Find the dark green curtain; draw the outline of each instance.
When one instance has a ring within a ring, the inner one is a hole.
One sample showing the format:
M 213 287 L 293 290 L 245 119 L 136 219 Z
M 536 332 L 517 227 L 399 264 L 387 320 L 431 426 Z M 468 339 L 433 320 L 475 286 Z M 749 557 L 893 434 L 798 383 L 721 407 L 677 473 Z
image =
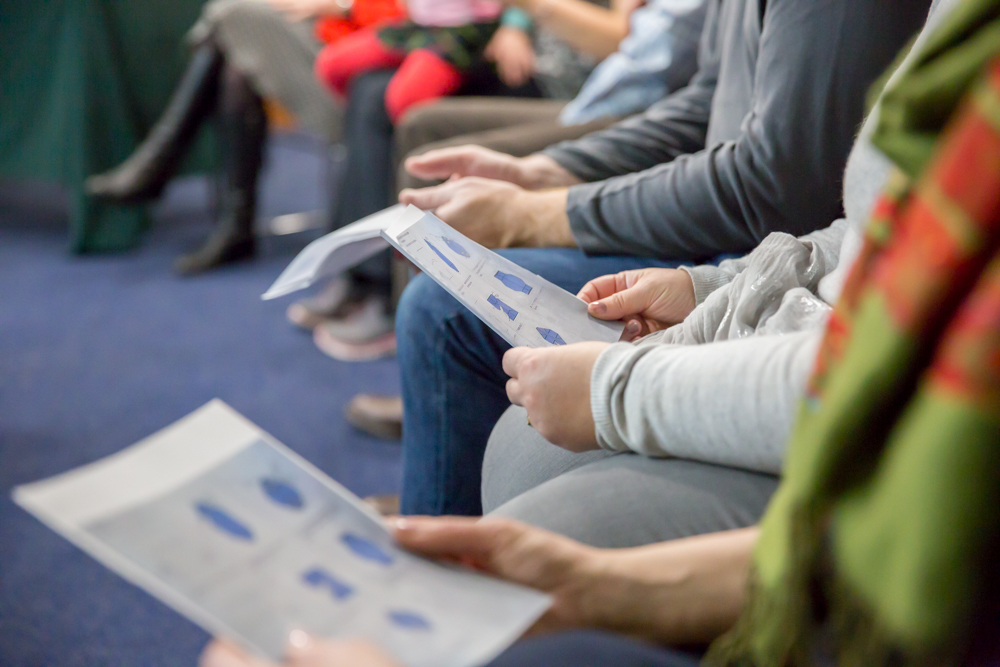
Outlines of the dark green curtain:
M 130 154 L 165 106 L 189 56 L 183 36 L 198 18 L 203 0 L 0 0 L 0 178 L 58 181 L 69 190 L 71 199 L 70 248 L 77 253 L 124 250 L 137 245 L 148 222 L 145 206 L 122 207 L 100 204 L 84 196 L 82 186 L 86 176 L 110 168 Z M 203 132 L 186 168 L 205 170 L 215 163 L 211 139 Z

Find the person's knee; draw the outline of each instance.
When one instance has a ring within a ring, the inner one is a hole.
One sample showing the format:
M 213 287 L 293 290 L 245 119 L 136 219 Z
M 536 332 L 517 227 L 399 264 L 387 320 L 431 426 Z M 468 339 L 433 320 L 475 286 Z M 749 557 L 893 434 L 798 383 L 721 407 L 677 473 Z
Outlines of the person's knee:
M 425 274 L 420 274 L 410 281 L 400 297 L 396 312 L 396 327 L 397 345 L 402 356 L 411 345 L 418 345 L 421 341 L 432 340 L 439 329 L 445 315 L 443 308 L 451 298 L 444 290 Z
M 399 154 L 405 157 L 423 152 L 422 146 L 431 140 L 428 129 L 436 123 L 438 103 L 418 106 L 410 109 L 401 116 L 395 127 L 394 137 Z
M 455 92 L 461 84 L 462 76 L 458 69 L 438 55 L 426 49 L 418 49 L 408 55 L 390 82 L 385 94 L 386 111 L 395 126 L 405 113 L 417 104 L 424 103 Z
M 343 57 L 338 45 L 334 44 L 321 49 L 314 62 L 314 73 L 318 79 L 341 95 L 345 95 L 352 72 L 351 68 L 347 66 L 348 61 Z
M 243 26 L 248 22 L 262 22 L 287 21 L 281 13 L 268 3 L 263 3 L 256 0 L 216 0 L 206 6 L 206 11 L 210 13 L 211 18 L 218 28 L 230 27 L 234 24 Z
M 526 414 L 522 408 L 512 406 L 503 415 L 492 430 L 484 455 L 481 484 L 481 498 L 484 513 L 488 513 L 520 493 L 522 489 L 516 483 L 521 480 L 516 470 L 520 459 L 514 450 L 517 437 L 527 427 Z

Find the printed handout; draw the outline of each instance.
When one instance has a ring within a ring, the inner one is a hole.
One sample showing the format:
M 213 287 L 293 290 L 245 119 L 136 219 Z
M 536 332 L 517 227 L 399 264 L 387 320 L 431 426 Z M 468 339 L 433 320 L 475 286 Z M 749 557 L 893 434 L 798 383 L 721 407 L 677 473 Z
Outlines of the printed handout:
M 522 634 L 551 604 L 549 596 L 469 571 L 428 561 L 396 548 L 380 518 L 351 493 L 217 399 L 162 431 L 114 455 L 49 479 L 15 488 L 14 501 L 122 577 L 143 588 L 214 635 L 228 637 L 261 656 L 280 660 L 288 632 L 299 628 L 320 637 L 368 638 L 409 667 L 469 667 L 486 663 Z
M 263 300 L 274 299 L 308 287 L 325 277 L 336 275 L 358 264 L 388 247 L 380 233 L 400 216 L 405 207 L 396 205 L 364 218 L 313 241 L 298 254 L 262 296 Z
M 467 238 L 430 213 L 410 205 L 383 233 L 384 237 L 405 256 L 467 307 L 510 344 L 516 346 L 542 347 L 588 341 L 617 342 L 625 324 L 598 320 L 587 314 L 587 306 L 581 299 Z

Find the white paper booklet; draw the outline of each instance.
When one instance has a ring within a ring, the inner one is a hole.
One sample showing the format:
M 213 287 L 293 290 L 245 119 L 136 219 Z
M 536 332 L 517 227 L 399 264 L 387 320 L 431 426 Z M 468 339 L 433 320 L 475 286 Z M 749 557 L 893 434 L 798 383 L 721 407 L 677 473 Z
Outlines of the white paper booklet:
M 364 218 L 313 241 L 298 254 L 263 295 L 261 299 L 270 300 L 309 287 L 321 278 L 338 274 L 389 247 L 381 234 L 405 209 L 398 204 Z
M 13 495 L 18 504 L 112 570 L 146 590 L 214 635 L 229 637 L 259 655 L 279 660 L 289 631 L 299 628 L 320 637 L 368 638 L 410 667 L 466 667 L 486 663 L 515 640 L 551 605 L 549 596 L 472 572 L 427 561 L 397 548 L 379 518 L 352 494 L 217 399 L 164 430 L 112 456 L 53 478 L 15 488 Z
M 510 344 L 516 346 L 542 347 L 589 341 L 618 342 L 625 324 L 598 320 L 587 314 L 587 305 L 581 299 L 467 238 L 430 213 L 410 205 L 383 233 L 384 237 L 405 256 L 467 307 Z

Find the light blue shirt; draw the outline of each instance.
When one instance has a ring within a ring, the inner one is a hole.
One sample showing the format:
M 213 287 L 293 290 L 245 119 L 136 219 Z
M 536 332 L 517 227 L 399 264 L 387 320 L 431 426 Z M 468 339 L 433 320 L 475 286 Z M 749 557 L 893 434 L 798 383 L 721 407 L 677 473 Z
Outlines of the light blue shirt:
M 706 13 L 706 0 L 649 0 L 646 4 L 636 9 L 630 17 L 630 33 L 621 43 L 618 51 L 608 57 L 595 68 L 576 97 L 561 111 L 560 122 L 564 125 L 574 125 L 605 117 L 619 117 L 642 111 L 671 92 L 686 85 L 697 69 L 698 45 Z

